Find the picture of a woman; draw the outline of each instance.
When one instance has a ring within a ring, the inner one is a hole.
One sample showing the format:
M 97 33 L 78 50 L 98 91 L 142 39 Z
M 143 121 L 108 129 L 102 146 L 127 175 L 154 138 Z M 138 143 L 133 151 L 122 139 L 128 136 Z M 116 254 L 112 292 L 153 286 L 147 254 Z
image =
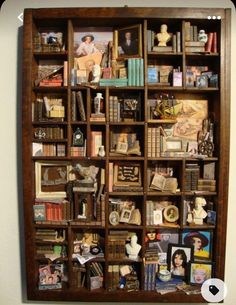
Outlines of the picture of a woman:
M 178 249 L 173 253 L 172 258 L 172 266 L 171 273 L 174 275 L 181 276 L 185 276 L 185 272 L 187 264 L 187 256 L 184 250 L 182 249 Z
M 211 278 L 212 270 L 212 265 L 210 264 L 192 263 L 191 266 L 191 283 L 198 284 L 203 284 L 206 280 Z
M 206 258 L 210 258 L 210 232 L 208 231 L 191 231 L 193 232 L 183 233 L 183 241 L 185 245 L 193 245 L 194 247 L 194 256 L 199 257 Z

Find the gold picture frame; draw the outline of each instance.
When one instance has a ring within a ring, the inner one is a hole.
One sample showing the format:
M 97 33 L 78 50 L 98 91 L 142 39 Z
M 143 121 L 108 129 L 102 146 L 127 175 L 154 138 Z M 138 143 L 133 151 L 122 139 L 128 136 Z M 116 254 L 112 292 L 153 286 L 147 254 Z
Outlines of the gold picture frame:
M 123 58 L 136 57 L 142 57 L 142 26 L 141 24 L 137 24 L 132 26 L 127 27 L 119 28 L 114 31 L 114 49 L 115 57 L 119 59 Z M 127 43 L 126 38 L 130 38 Z
M 114 186 L 122 186 L 129 187 L 136 186 L 140 186 L 142 185 L 141 178 L 141 165 L 139 164 L 132 164 L 120 163 L 114 165 Z
M 69 180 L 71 180 L 69 176 L 72 169 L 72 167 L 69 163 L 65 162 L 45 162 L 41 161 L 35 163 L 35 186 L 36 198 L 61 198 L 66 197 L 66 185 Z

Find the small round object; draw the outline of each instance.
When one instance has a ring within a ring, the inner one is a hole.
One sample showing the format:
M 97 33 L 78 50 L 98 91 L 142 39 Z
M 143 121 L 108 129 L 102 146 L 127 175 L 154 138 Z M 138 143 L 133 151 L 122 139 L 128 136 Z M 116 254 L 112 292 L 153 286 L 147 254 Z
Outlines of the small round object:
M 158 274 L 158 278 L 162 281 L 165 282 L 169 281 L 171 279 L 171 275 L 170 271 L 166 270 L 160 270 Z
M 165 220 L 167 220 L 169 222 L 176 222 L 179 218 L 179 213 L 178 208 L 174 205 L 171 205 L 167 206 L 164 210 L 164 216 Z
M 97 246 L 94 246 L 90 247 L 90 253 L 93 255 L 97 255 L 101 252 L 101 248 Z

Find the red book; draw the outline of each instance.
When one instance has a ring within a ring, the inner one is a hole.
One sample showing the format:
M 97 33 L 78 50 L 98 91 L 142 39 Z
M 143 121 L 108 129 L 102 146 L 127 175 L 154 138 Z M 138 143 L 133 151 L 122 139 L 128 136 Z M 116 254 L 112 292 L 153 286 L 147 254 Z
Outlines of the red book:
M 210 32 L 208 35 L 208 40 L 205 47 L 205 51 L 207 52 L 211 52 L 213 43 L 213 32 Z
M 215 32 L 214 31 L 213 36 L 212 51 L 213 53 L 217 53 L 217 32 Z

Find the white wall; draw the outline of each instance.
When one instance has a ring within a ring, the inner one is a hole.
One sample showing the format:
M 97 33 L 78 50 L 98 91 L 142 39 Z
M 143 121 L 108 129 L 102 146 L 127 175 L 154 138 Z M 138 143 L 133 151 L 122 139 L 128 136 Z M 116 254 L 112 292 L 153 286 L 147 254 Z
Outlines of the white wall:
M 24 265 L 24 246 L 23 241 L 19 239 L 23 235 L 22 218 L 22 208 L 20 205 L 22 196 L 21 183 L 21 150 L 19 147 L 21 134 L 21 114 L 20 110 L 21 92 L 21 58 L 22 52 L 21 48 L 18 44 L 19 35 L 22 33 L 20 29 L 22 22 L 16 17 L 22 12 L 24 8 L 55 7 L 74 7 L 78 6 L 85 7 L 90 7 L 106 6 L 106 7 L 127 5 L 132 6 L 145 6 L 170 7 L 215 7 L 232 8 L 232 54 L 235 54 L 236 48 L 236 37 L 235 10 L 231 1 L 227 0 L 200 0 L 196 1 L 176 0 L 175 1 L 167 0 L 160 1 L 142 0 L 119 0 L 100 1 L 89 0 L 85 1 L 71 0 L 39 0 L 23 0 L 19 1 L 13 0 L 6 0 L 1 8 L 0 17 L 0 140 L 0 188 L 1 192 L 0 225 L 0 304 L 5 305 L 15 305 L 22 304 L 26 302 L 24 291 L 25 284 Z M 233 131 L 236 126 L 236 121 L 233 115 L 236 113 L 235 100 L 236 95 L 235 76 L 236 59 L 232 55 L 232 72 L 231 111 L 232 115 L 231 126 L 231 155 L 229 197 L 228 220 L 227 250 L 226 261 L 226 282 L 228 286 L 228 295 L 225 301 L 225 305 L 232 305 L 236 304 L 236 291 L 235 286 L 236 282 L 235 277 L 236 273 L 235 254 L 236 249 L 235 236 L 235 225 L 236 205 L 235 203 L 236 191 L 234 184 L 236 176 L 235 172 L 236 166 L 236 160 L 234 153 L 236 146 L 236 136 L 233 137 Z M 28 304 L 42 304 L 42 302 L 28 302 Z

